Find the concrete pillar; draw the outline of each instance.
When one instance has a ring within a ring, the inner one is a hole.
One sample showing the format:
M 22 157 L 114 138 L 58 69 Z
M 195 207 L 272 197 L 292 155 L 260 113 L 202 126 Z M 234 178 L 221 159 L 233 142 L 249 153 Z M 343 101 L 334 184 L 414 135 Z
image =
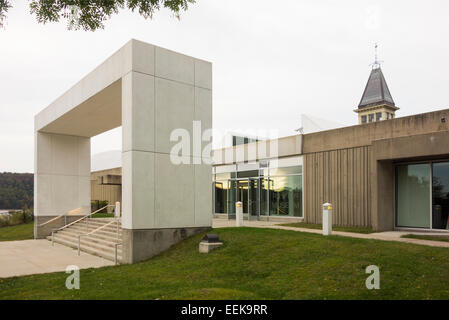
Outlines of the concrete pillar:
M 374 169 L 371 173 L 371 209 L 372 207 L 371 222 L 372 228 L 377 231 L 385 231 L 394 230 L 395 221 L 394 204 L 394 177 L 395 175 L 393 163 L 392 161 L 377 161 L 375 158 L 375 152 L 373 152 L 372 166 Z
M 196 141 L 192 141 L 194 121 L 201 121 L 202 132 L 212 126 L 211 64 L 168 50 L 148 45 L 144 50 L 133 52 L 133 59 L 140 61 L 145 55 L 148 62 L 153 58 L 154 66 L 148 63 L 145 72 L 131 71 L 122 78 L 122 125 L 123 139 L 122 162 L 122 194 L 123 260 L 127 263 L 139 262 L 155 255 L 188 236 L 210 228 L 212 219 L 211 166 L 202 155 L 193 152 Z M 181 142 L 182 137 L 175 135 L 176 140 L 172 141 L 174 129 L 185 134 L 185 147 L 181 150 L 173 147 Z M 200 151 L 209 142 L 200 143 Z M 173 161 L 173 156 L 178 156 L 177 161 Z
M 80 208 L 79 215 L 67 217 L 67 224 L 83 215 L 90 212 L 90 138 L 41 132 L 35 131 L 35 165 L 34 188 L 34 205 L 35 225 L 34 234 L 35 238 L 43 238 L 51 234 L 51 230 L 64 225 L 65 219 L 61 218 L 53 222 L 41 227 L 39 225 L 57 216 L 64 214 L 74 209 Z

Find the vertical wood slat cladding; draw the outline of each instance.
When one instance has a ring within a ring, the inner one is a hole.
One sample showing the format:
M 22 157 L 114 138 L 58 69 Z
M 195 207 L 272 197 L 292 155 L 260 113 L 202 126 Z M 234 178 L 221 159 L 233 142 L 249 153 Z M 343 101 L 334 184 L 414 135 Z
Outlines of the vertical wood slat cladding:
M 121 202 L 122 193 L 121 195 L 121 185 L 99 185 L 97 181 L 98 177 L 109 174 L 116 175 L 121 175 L 122 171 L 120 167 L 118 168 L 109 169 L 105 170 L 97 171 L 91 173 L 91 200 L 107 200 L 109 204 L 115 204 L 116 200 Z
M 121 201 L 121 186 L 119 185 L 99 185 L 96 180 L 91 180 L 91 199 L 94 200 L 107 200 L 109 204 L 115 204 L 116 201 Z
M 370 146 L 359 147 L 304 154 L 304 196 L 305 222 L 312 223 L 322 223 L 322 204 L 329 202 L 333 205 L 333 224 L 341 226 L 350 226 L 371 227 L 370 184 L 369 162 L 370 160 Z

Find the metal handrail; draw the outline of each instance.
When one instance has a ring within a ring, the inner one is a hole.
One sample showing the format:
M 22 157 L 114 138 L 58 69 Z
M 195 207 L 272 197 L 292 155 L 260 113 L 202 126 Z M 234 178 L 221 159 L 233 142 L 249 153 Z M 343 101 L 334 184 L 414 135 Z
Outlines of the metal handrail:
M 65 213 L 63 214 L 58 216 L 47 221 L 43 223 L 38 225 L 37 227 L 41 227 L 60 218 L 63 216 L 67 217 L 67 213 Z
M 93 230 L 93 231 L 83 234 L 79 234 L 78 237 L 78 255 L 80 255 L 80 243 L 81 237 L 85 236 L 89 236 L 98 231 L 108 226 L 113 223 L 117 223 L 117 233 L 119 232 L 119 228 L 118 227 L 119 223 L 119 219 L 115 219 L 107 223 L 102 226 L 98 227 L 98 228 Z
M 108 207 L 116 207 L 113 205 L 107 205 L 95 211 L 84 216 L 83 217 L 72 222 L 63 226 L 63 227 L 53 229 L 52 232 L 51 237 L 52 235 L 52 245 L 54 245 L 54 233 L 62 230 L 74 224 L 95 214 L 100 212 Z M 88 229 L 87 219 L 86 222 L 86 223 Z

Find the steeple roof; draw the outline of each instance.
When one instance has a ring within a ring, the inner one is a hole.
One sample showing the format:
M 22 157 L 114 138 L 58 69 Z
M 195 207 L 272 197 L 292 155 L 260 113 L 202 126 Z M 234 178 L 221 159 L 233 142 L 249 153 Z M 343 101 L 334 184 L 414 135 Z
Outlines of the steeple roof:
M 395 107 L 395 104 L 392 97 L 380 67 L 379 65 L 377 68 L 373 68 L 370 75 L 358 107 L 360 109 L 366 107 L 382 104 L 387 104 Z

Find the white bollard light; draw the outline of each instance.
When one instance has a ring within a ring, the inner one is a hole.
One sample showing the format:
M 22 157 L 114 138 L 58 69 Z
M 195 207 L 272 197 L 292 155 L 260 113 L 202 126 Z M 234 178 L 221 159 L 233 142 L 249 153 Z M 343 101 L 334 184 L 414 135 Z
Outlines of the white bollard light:
M 243 206 L 242 202 L 236 202 L 235 207 L 236 205 L 236 226 L 238 227 L 243 226 Z
M 120 202 L 117 201 L 115 204 L 115 216 L 116 218 L 120 218 L 121 209 Z
M 323 234 L 324 236 L 331 235 L 332 233 L 332 206 L 330 203 L 327 203 L 323 204 L 323 209 L 322 226 Z

